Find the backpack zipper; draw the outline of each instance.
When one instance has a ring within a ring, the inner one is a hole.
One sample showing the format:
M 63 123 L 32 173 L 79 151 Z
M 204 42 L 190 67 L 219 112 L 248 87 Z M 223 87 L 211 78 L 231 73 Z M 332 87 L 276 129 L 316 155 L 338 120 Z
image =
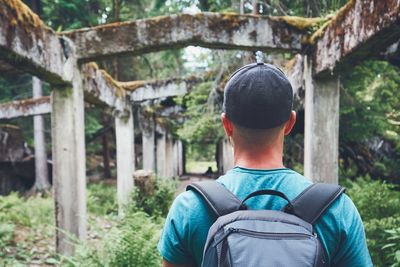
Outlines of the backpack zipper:
M 214 243 L 214 247 L 216 246 L 224 240 L 228 236 L 233 233 L 237 233 L 257 238 L 274 239 L 308 239 L 314 237 L 316 237 L 316 234 L 294 233 L 281 233 L 263 232 L 259 232 L 245 229 L 235 228 L 228 228 L 226 232 Z

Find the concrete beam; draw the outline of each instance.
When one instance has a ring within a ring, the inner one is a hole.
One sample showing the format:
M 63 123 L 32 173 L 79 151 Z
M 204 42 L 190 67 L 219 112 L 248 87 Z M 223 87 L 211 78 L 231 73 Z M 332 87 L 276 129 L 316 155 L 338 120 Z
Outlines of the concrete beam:
M 127 95 L 124 89 L 120 86 L 117 83 L 106 71 L 102 70 L 94 63 L 89 63 L 81 65 L 81 71 L 82 75 L 84 92 L 85 96 L 85 101 L 92 103 L 98 106 L 109 107 L 118 114 L 128 114 L 130 109 L 129 104 L 127 100 Z
M 38 77 L 42 80 L 55 85 L 65 84 L 71 81 L 65 78 L 63 69 L 66 59 L 69 55 L 63 46 L 64 40 L 60 38 L 49 28 L 45 26 L 38 16 L 19 0 L 0 0 L 0 72 L 9 72 L 13 70 L 20 72 L 26 72 Z
M 192 85 L 194 81 L 187 81 L 184 79 L 168 79 L 170 80 L 148 81 L 119 82 L 118 85 L 127 91 L 128 96 L 132 102 L 138 102 L 160 98 L 170 97 L 174 96 L 183 95 L 188 93 L 188 88 Z
M 304 160 L 304 176 L 315 182 L 338 183 L 338 163 L 339 153 L 338 149 L 339 141 L 339 104 L 340 82 L 338 76 L 331 76 L 320 79 L 313 79 L 312 72 L 312 61 L 305 58 L 304 62 L 305 78 L 305 115 Z
M 42 115 L 51 113 L 52 107 L 51 109 L 50 97 L 46 96 L 48 97 L 43 97 L 32 99 L 17 101 L 9 102 L 11 103 L 0 104 L 0 119 L 10 119 L 20 117 L 25 117 L 29 116 Z
M 314 66 L 314 75 L 321 75 L 334 72 L 345 67 L 351 67 L 356 63 L 373 55 L 378 53 L 400 38 L 400 1 L 389 0 L 385 1 L 379 0 L 354 0 L 347 3 L 330 22 L 328 26 L 318 31 L 314 35 L 315 49 L 313 57 Z
M 180 48 L 192 45 L 220 49 L 263 50 L 300 50 L 302 38 L 306 35 L 305 27 L 297 28 L 290 17 L 274 17 L 247 15 L 212 13 L 200 13 L 195 15 L 187 14 L 179 14 L 105 25 L 66 32 L 62 34 L 73 39 L 78 48 L 77 55 L 82 60 L 87 61 L 111 56 L 129 54 L 134 55 L 174 48 Z

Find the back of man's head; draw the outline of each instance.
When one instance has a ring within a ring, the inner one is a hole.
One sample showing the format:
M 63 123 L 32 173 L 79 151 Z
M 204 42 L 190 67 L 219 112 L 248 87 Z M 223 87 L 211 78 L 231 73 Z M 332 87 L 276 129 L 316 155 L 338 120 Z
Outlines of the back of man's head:
M 247 65 L 237 70 L 230 78 L 225 88 L 224 94 L 223 111 L 234 126 L 237 136 L 249 144 L 262 145 L 269 142 L 273 142 L 275 137 L 280 133 L 284 125 L 290 119 L 293 102 L 293 94 L 291 85 L 284 73 L 275 66 L 261 62 Z

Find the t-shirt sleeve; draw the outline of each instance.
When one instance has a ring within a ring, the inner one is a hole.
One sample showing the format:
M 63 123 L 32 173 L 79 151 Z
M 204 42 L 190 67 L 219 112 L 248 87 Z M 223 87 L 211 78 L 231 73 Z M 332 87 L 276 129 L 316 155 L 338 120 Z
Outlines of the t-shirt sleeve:
M 344 194 L 343 205 L 340 221 L 342 230 L 341 233 L 341 237 L 337 254 L 333 257 L 332 266 L 349 267 L 366 267 L 373 266 L 367 246 L 364 228 L 361 218 L 354 204 L 348 196 Z
M 174 201 L 167 216 L 158 246 L 158 249 L 162 257 L 171 263 L 176 264 L 189 264 L 195 262 L 187 250 L 187 242 L 189 234 L 188 210 L 189 203 L 185 192 L 178 196 Z

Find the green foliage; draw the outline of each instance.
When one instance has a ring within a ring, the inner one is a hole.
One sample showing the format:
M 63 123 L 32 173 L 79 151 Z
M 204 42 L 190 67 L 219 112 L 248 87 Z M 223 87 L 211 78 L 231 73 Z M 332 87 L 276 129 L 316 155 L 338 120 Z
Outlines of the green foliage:
M 124 219 L 123 223 L 119 226 L 108 242 L 106 244 L 106 249 L 110 257 L 109 266 L 161 266 L 161 258 L 159 255 L 157 248 L 157 243 L 159 239 L 163 223 L 162 221 L 155 221 L 145 213 L 141 212 L 129 213 Z
M 146 213 L 150 216 L 161 217 L 165 217 L 168 213 L 170 207 L 175 196 L 176 186 L 177 188 L 177 183 L 169 179 L 155 179 L 155 186 L 154 190 L 149 195 L 136 188 L 132 194 L 131 199 L 131 203 L 128 207 L 130 213 L 134 213 L 137 211 L 142 211 Z
M 4 223 L 0 223 L 0 258 L 5 258 L 6 256 L 6 252 L 2 249 L 5 248 L 13 241 L 14 237 L 15 226 L 14 224 Z M 1 260 L 0 262 L 1 264 Z
M 117 208 L 116 194 L 117 194 L 115 186 L 110 185 L 102 183 L 96 184 L 89 184 L 88 187 L 87 206 L 90 213 L 100 216 L 111 214 L 116 214 L 118 207 Z
M 25 199 L 14 193 L 8 196 L 0 196 L 0 266 L 26 266 L 26 263 L 30 261 L 42 252 L 31 248 L 38 243 L 49 238 L 54 232 L 54 226 L 53 203 L 49 198 L 33 197 Z M 51 257 L 54 252 L 46 248 L 46 257 Z
M 43 12 L 42 17 L 47 23 L 50 27 L 59 31 L 64 30 L 80 28 L 91 26 L 95 26 L 101 22 L 102 15 L 105 14 L 106 16 L 106 9 L 104 1 L 96 0 L 80 1 L 82 0 L 42 0 L 43 8 Z
M 384 246 L 383 249 L 389 249 L 390 251 L 389 258 L 390 256 L 393 260 L 394 264 L 390 266 L 393 267 L 399 267 L 400 265 L 400 227 L 398 227 L 398 228 L 390 230 L 386 230 L 386 233 L 390 234 L 389 235 L 387 239 L 389 243 Z
M 86 243 L 79 244 L 76 256 L 62 259 L 61 266 L 87 267 L 113 267 L 120 266 L 124 267 L 133 266 L 161 266 L 161 259 L 157 249 L 157 245 L 163 224 L 163 220 L 156 220 L 143 212 L 127 213 L 123 218 L 114 218 L 113 223 L 117 224 L 110 231 L 103 233 L 102 245 L 100 248 L 91 246 Z
M 37 197 L 33 197 L 26 199 L 21 198 L 15 193 L 8 196 L 0 196 L 0 224 L 5 223 L 28 227 L 33 227 L 38 224 L 52 224 L 54 220 L 52 214 L 53 208 L 53 204 L 45 198 Z
M 216 144 L 212 143 L 205 144 L 197 143 L 192 143 L 187 146 L 186 147 L 186 157 L 187 165 L 189 162 L 210 161 L 214 161 L 215 163 Z
M 343 89 L 341 93 L 340 122 L 340 139 L 342 142 L 355 141 L 362 141 L 374 136 L 386 136 L 394 133 L 394 137 L 399 143 L 398 129 L 398 123 L 400 120 L 400 96 L 398 93 L 400 86 L 400 79 L 399 70 L 387 62 L 379 61 L 366 61 L 354 68 L 342 77 Z
M 208 144 L 216 144 L 224 135 L 220 120 L 220 115 L 214 108 L 208 104 L 209 96 L 213 86 L 212 82 L 205 82 L 207 83 L 202 83 L 197 86 L 187 95 L 177 100 L 178 103 L 180 103 L 187 108 L 185 114 L 188 119 L 185 123 L 182 128 L 178 130 L 178 135 L 189 143 Z
M 351 196 L 364 220 L 368 221 L 372 219 L 381 219 L 397 215 L 400 215 L 400 193 L 395 185 L 390 184 L 378 180 L 376 181 L 371 180 L 369 177 L 359 178 L 355 181 L 346 181 L 347 193 Z
M 398 244 L 392 245 L 396 239 L 397 230 L 400 226 L 400 193 L 396 186 L 380 181 L 373 181 L 368 177 L 360 178 L 355 181 L 348 180 L 343 183 L 347 188 L 347 193 L 352 199 L 359 211 L 364 223 L 367 239 L 369 249 L 373 262 L 375 266 L 391 266 L 395 261 L 396 254 L 399 249 Z
M 173 200 L 176 187 L 176 183 L 165 180 L 157 179 L 154 192 L 146 195 L 138 190 L 132 193 L 131 203 L 126 207 L 124 217 L 108 217 L 111 223 L 115 225 L 110 232 L 99 233 L 99 235 L 103 235 L 102 248 L 100 249 L 89 246 L 84 243 L 79 246 L 83 249 L 78 249 L 79 253 L 73 258 L 67 258 L 64 265 L 71 266 L 149 266 L 160 266 L 162 260 L 157 249 L 157 245 L 163 225 L 164 219 Z M 107 197 L 109 190 L 104 190 L 104 186 L 93 186 L 90 190 L 102 192 L 102 198 Z

